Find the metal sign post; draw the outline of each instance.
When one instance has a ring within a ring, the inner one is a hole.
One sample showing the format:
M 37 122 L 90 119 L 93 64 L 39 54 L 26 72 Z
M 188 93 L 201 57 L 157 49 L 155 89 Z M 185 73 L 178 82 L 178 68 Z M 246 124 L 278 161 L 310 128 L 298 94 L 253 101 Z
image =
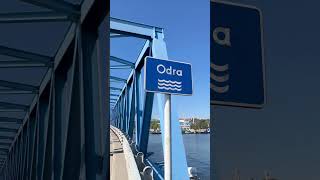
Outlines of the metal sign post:
M 164 170 L 165 176 L 165 180 L 171 180 L 172 178 L 172 162 L 171 164 L 172 157 L 172 153 L 171 129 L 171 96 L 170 94 L 166 94 L 165 96 L 164 115 L 164 130 L 165 128 L 164 137 L 164 150 L 165 148 L 164 157 L 164 162 L 165 172 Z
M 192 95 L 192 83 L 191 64 L 180 62 L 166 60 L 150 57 L 146 57 L 145 62 L 145 91 L 151 92 L 164 93 L 165 100 L 164 105 L 164 154 L 164 174 L 165 180 L 172 180 L 172 147 L 171 110 L 171 94 L 184 95 Z

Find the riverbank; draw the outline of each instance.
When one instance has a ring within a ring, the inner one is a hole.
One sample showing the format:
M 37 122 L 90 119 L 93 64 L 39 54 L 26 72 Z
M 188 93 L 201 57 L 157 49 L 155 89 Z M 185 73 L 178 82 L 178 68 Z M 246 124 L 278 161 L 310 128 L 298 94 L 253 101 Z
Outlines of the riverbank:
M 210 134 L 210 130 L 209 128 L 207 129 L 203 129 L 193 130 L 195 129 L 182 130 L 182 134 Z M 150 129 L 149 132 L 151 134 L 161 134 L 161 131 L 159 130 L 154 130 Z

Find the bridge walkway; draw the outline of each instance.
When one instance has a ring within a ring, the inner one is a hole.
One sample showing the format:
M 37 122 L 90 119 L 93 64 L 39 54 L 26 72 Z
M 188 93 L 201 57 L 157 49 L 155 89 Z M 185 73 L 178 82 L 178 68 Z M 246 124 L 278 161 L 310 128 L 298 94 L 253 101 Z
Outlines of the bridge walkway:
M 127 180 L 128 178 L 128 171 L 126 165 L 126 161 L 123 149 L 122 144 L 118 136 L 112 131 L 114 130 L 110 130 L 110 165 L 111 169 L 110 174 L 110 179 L 113 180 Z

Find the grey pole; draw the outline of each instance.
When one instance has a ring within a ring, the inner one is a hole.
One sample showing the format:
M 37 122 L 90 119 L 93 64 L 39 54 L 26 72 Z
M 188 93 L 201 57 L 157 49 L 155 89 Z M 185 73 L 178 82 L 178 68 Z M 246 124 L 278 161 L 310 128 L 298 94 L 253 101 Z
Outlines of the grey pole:
M 171 142 L 172 144 L 171 139 L 171 95 L 169 94 L 165 94 L 164 114 L 164 150 L 165 148 L 164 155 L 164 162 L 165 170 L 164 172 L 165 176 L 165 180 L 171 180 L 172 178 L 172 160 L 171 147 L 172 149 Z

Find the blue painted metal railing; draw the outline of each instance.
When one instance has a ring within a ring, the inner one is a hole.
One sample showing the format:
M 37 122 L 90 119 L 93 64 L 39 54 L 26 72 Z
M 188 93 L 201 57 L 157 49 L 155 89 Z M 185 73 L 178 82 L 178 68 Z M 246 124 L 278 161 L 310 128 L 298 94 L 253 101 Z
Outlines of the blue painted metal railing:
M 127 135 L 129 140 L 134 140 L 138 151 L 143 153 L 147 159 L 146 160 L 147 163 L 151 163 L 155 171 L 153 172 L 158 172 L 156 163 L 152 163 L 147 156 L 150 124 L 153 107 L 153 102 L 156 95 L 157 99 L 160 116 L 160 122 L 161 132 L 164 132 L 163 109 L 164 105 L 163 101 L 164 95 L 150 92 L 144 92 L 142 83 L 144 64 L 144 58 L 147 56 L 152 56 L 157 58 L 168 59 L 166 44 L 164 40 L 164 32 L 162 28 L 155 27 L 112 18 L 110 18 L 110 38 L 127 37 L 127 36 L 145 39 L 145 43 L 135 63 L 112 56 L 109 59 L 132 69 L 129 77 L 125 80 L 122 78 L 110 76 L 110 81 L 124 82 L 123 89 L 115 87 L 110 82 L 110 91 L 116 92 L 120 92 L 120 94 L 112 93 L 110 95 L 110 102 L 112 109 L 111 120 L 115 126 L 123 131 Z M 172 154 L 173 180 L 180 180 L 189 179 L 187 169 L 187 165 L 181 130 L 179 124 L 179 122 L 173 107 L 172 118 Z M 163 173 L 155 173 L 156 179 L 163 179 Z M 163 134 L 161 134 L 163 143 Z

